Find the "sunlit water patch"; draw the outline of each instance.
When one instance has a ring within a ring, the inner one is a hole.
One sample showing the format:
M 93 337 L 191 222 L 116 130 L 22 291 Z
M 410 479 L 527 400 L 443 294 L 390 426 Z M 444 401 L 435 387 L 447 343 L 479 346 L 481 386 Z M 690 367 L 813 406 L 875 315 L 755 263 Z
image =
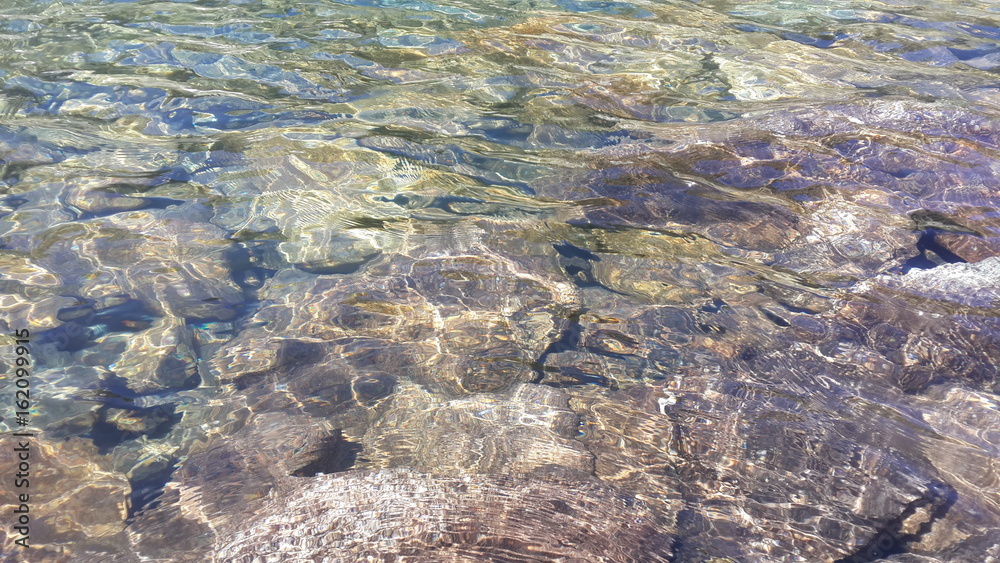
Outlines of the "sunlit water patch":
M 18 451 L 3 447 L 3 561 L 405 560 L 418 561 L 1000 561 L 1000 358 L 1000 87 L 1000 9 L 988 2 L 468 1 L 407 0 L 42 2 L 14 0 L 0 8 L 0 352 L 0 425 L 31 437 L 30 548 L 16 544 Z M 17 331 L 30 331 L 30 409 L 17 415 Z

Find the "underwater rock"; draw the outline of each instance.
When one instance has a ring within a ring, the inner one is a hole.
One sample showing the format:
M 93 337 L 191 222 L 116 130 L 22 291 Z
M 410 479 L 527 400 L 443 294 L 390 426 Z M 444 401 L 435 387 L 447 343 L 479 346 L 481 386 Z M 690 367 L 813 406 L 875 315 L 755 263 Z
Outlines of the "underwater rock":
M 834 361 L 889 364 L 876 370 L 894 379 L 894 383 L 912 391 L 918 391 L 933 383 L 954 378 L 961 379 L 976 387 L 996 390 L 1000 384 L 1000 363 L 993 352 L 1000 343 L 1000 290 L 1000 257 L 991 257 L 976 263 L 944 264 L 928 270 L 914 269 L 905 274 L 884 274 L 856 284 L 848 295 L 836 301 L 836 306 L 823 316 L 823 321 L 836 328 L 819 345 Z M 836 336 L 838 330 L 848 330 L 856 335 L 848 341 Z
M 551 388 L 523 385 L 512 390 L 510 396 L 475 395 L 453 400 L 439 400 L 416 386 L 403 389 L 376 418 L 365 423 L 369 431 L 357 448 L 330 427 L 330 421 L 278 412 L 247 415 L 244 424 L 234 418 L 232 429 L 196 447 L 175 474 L 155 507 L 142 511 L 128 529 L 136 553 L 146 558 L 201 562 L 210 553 L 218 561 L 241 561 L 249 554 L 263 555 L 279 548 L 286 559 L 296 554 L 307 559 L 322 556 L 345 562 L 370 556 L 383 558 L 396 554 L 417 561 L 465 560 L 477 557 L 519 556 L 543 562 L 559 556 L 611 561 L 666 561 L 670 553 L 672 515 L 590 476 L 591 458 L 573 438 L 577 430 L 576 416 L 566 408 L 566 397 Z M 371 472 L 347 471 L 357 455 L 360 466 L 412 466 Z M 371 522 L 391 534 L 392 541 L 371 541 Z M 267 525 L 271 539 L 260 538 L 257 525 L 272 520 L 277 528 Z M 398 513 L 400 507 L 410 507 L 415 513 Z M 446 473 L 424 474 L 420 467 Z
M 391 227 L 390 222 L 404 220 L 408 215 L 404 209 L 394 203 L 385 201 L 378 193 L 359 190 L 337 192 L 330 190 L 303 189 L 299 190 L 286 189 L 278 191 L 271 191 L 255 196 L 253 208 L 244 222 L 235 226 L 238 233 L 253 224 L 259 229 L 266 228 L 262 220 L 272 221 L 285 239 L 278 245 L 278 250 L 287 262 L 320 272 L 349 271 L 383 251 L 397 249 L 405 240 L 405 230 Z
M 839 2 L 652 2 L 556 0 L 552 2 L 251 2 L 137 3 L 82 0 L 71 11 L 37 2 L 5 2 L 0 30 L 0 330 L 30 326 L 33 336 L 33 418 L 48 439 L 39 460 L 39 485 L 69 500 L 42 497 L 38 532 L 60 531 L 39 556 L 108 563 L 120 558 L 168 561 L 363 560 L 808 561 L 866 558 L 887 534 L 905 534 L 888 560 L 1000 560 L 997 485 L 998 340 L 997 151 L 1000 146 L 997 29 L 989 3 Z M 124 555 L 122 505 L 137 556 Z M 0 356 L 9 368 L 10 341 L 0 336 Z
M 726 296 L 726 301 L 703 293 L 694 302 L 679 306 L 642 303 L 630 296 L 612 295 L 598 287 L 581 289 L 582 311 L 564 337 L 550 348 L 543 359 L 544 384 L 560 387 L 593 384 L 614 389 L 660 380 L 693 370 L 715 368 L 740 354 L 744 348 L 769 344 L 771 326 L 751 305 L 758 305 L 757 301 L 774 304 L 766 299 L 750 299 L 761 294 L 752 293 L 743 297 L 736 291 L 726 291 L 739 287 L 735 275 L 729 284 L 717 285 L 712 293 Z
M 690 233 L 645 231 L 636 229 L 610 230 L 594 229 L 587 233 L 587 245 L 599 248 L 594 260 L 588 266 L 590 282 L 624 295 L 637 297 L 644 301 L 661 304 L 689 305 L 703 300 L 711 293 L 725 298 L 726 289 L 737 289 L 740 285 L 753 286 L 755 281 L 746 269 L 741 267 L 717 244 L 705 238 Z
M 954 303 L 965 307 L 996 310 L 1000 305 L 1000 257 L 991 257 L 972 264 L 962 263 L 944 264 L 931 269 L 923 270 L 914 269 L 903 275 L 882 275 L 859 284 L 854 291 L 860 294 L 889 290 L 898 293 L 904 293 L 919 299 Z
M 700 375 L 692 371 L 665 384 L 633 387 L 623 392 L 573 390 L 571 404 L 584 418 L 582 441 L 596 457 L 596 476 L 650 500 L 651 506 L 687 506 L 678 513 L 678 538 L 675 557 L 684 561 L 718 557 L 736 561 L 827 560 L 843 557 L 878 533 L 877 523 L 894 517 L 921 496 L 934 474 L 920 459 L 920 452 L 908 450 L 909 444 L 898 441 L 904 434 L 905 425 L 885 427 L 885 419 L 855 424 L 844 423 L 843 413 L 825 415 L 820 413 L 843 409 L 835 395 L 808 395 L 796 391 L 795 382 L 786 377 L 787 384 L 755 385 L 752 379 L 708 371 Z M 884 442 L 891 440 L 906 453 L 886 453 Z M 878 427 L 877 438 L 866 437 Z
M 187 385 L 197 374 L 197 358 L 189 330 L 181 319 L 174 317 L 162 317 L 153 321 L 153 326 L 141 332 L 130 335 L 127 346 L 114 365 L 114 373 L 128 380 L 129 388 L 140 394 L 180 389 Z
M 513 263 L 497 256 L 473 254 L 422 258 L 398 257 L 366 267 L 364 279 L 336 276 L 303 277 L 291 271 L 274 276 L 260 294 L 266 305 L 248 321 L 248 327 L 212 359 L 213 371 L 227 378 L 266 369 L 275 364 L 279 339 L 293 339 L 336 347 L 353 372 L 403 374 L 417 382 L 459 393 L 498 390 L 517 382 L 530 381 L 535 375 L 531 365 L 567 327 L 569 314 L 575 307 L 577 297 L 571 285 L 543 274 L 524 273 Z M 287 293 L 287 283 L 297 283 L 296 292 Z
M 109 225 L 109 229 L 120 229 L 143 234 L 138 239 L 113 241 L 94 240 L 93 252 L 125 292 L 140 299 L 154 311 L 186 318 L 202 319 L 213 318 L 225 320 L 236 314 L 234 307 L 243 301 L 243 293 L 231 280 L 225 253 L 231 245 L 224 232 L 206 223 L 190 221 L 190 212 L 179 210 L 168 210 L 159 216 L 137 213 L 116 215 Z
M 404 386 L 393 394 L 390 404 L 368 430 L 362 441 L 365 461 L 361 466 L 376 468 L 407 467 L 419 471 L 449 474 L 482 473 L 518 475 L 549 465 L 556 465 L 587 473 L 592 472 L 592 458 L 575 439 L 579 425 L 577 417 L 568 407 L 568 397 L 560 391 L 542 386 L 522 384 L 501 393 L 482 393 L 445 401 L 414 385 Z
M 344 349 L 335 342 L 321 343 L 316 341 L 274 338 L 254 356 L 247 357 L 241 362 L 244 342 L 237 341 L 231 346 L 222 349 L 214 360 L 217 370 L 215 374 L 220 383 L 231 385 L 235 399 L 258 412 L 303 411 L 319 416 L 334 416 L 357 406 L 369 406 L 382 397 L 357 400 L 352 381 L 366 373 L 355 368 L 345 356 Z
M 932 526 L 919 520 L 915 523 L 930 529 L 925 535 L 908 547 L 908 551 L 938 560 L 957 561 L 989 560 L 989 556 L 1000 557 L 1000 541 L 986 530 L 1000 529 L 1000 516 L 995 508 L 1000 505 L 1000 469 L 996 468 L 995 458 L 988 453 L 1000 445 L 1000 402 L 995 394 L 974 391 L 951 385 L 939 385 L 928 389 L 919 400 L 923 409 L 922 419 L 935 434 L 948 438 L 930 441 L 925 447 L 927 459 L 946 477 L 955 491 L 952 508 L 943 514 L 925 514 L 923 520 L 935 519 Z
M 109 460 L 99 454 L 89 440 L 74 438 L 53 440 L 37 432 L 35 437 L 28 439 L 31 459 L 30 486 L 23 489 L 13 489 L 13 476 L 17 471 L 18 457 L 13 447 L 5 448 L 0 455 L 0 470 L 11 476 L 11 491 L 29 493 L 31 560 L 64 563 L 75 561 L 129 561 L 127 554 L 128 539 L 125 533 L 125 520 L 129 507 L 130 484 L 124 476 L 113 471 Z M 9 526 L 0 530 L 1 560 L 14 562 L 6 556 L 23 553 L 13 542 L 19 537 Z M 1 507 L 5 514 L 12 514 L 18 503 L 8 503 Z
M 393 227 L 392 223 L 407 220 L 409 211 L 391 201 L 397 190 L 419 181 L 419 171 L 415 169 L 402 177 L 392 174 L 395 163 L 384 155 L 359 147 L 352 142 L 311 147 L 292 142 L 280 135 L 250 146 L 239 146 L 240 152 L 222 150 L 210 152 L 208 165 L 194 176 L 229 198 L 227 204 L 217 209 L 213 222 L 240 237 L 246 233 L 278 231 L 282 240 L 276 247 L 285 262 L 319 273 L 334 273 L 351 270 L 382 252 L 396 249 L 405 241 L 405 229 Z M 382 187 L 379 181 L 391 175 L 401 181 Z M 275 270 L 283 264 L 265 264 Z M 237 137 L 232 143 L 243 144 Z
M 678 254 L 684 252 L 681 242 L 686 242 L 690 252 L 700 247 L 708 251 L 700 258 L 691 254 L 689 261 L 714 266 L 742 258 L 751 259 L 755 269 L 776 268 L 823 280 L 837 280 L 847 276 L 864 277 L 889 270 L 919 253 L 916 247 L 918 238 L 909 219 L 896 213 L 873 193 L 847 197 L 832 191 L 822 197 L 800 201 L 762 190 L 745 191 L 680 174 L 653 158 L 660 154 L 646 148 L 649 154 L 629 155 L 629 160 L 637 161 L 631 166 L 603 170 L 605 155 L 595 155 L 594 167 L 600 168 L 584 184 L 597 195 L 605 198 L 606 204 L 585 207 L 586 223 L 610 232 L 614 226 L 654 247 L 665 245 L 656 239 L 672 237 Z M 722 170 L 732 170 L 738 163 L 719 165 Z M 671 163 L 676 157 L 666 149 Z
M 60 308 L 72 305 L 75 301 L 70 297 L 58 294 L 60 286 L 59 277 L 51 271 L 34 263 L 29 258 L 6 252 L 0 252 L 0 269 L 3 273 L 4 280 L 0 288 L 0 322 L 6 322 L 8 326 L 30 326 L 39 330 L 46 330 L 59 325 L 58 313 Z
M 981 261 L 991 257 L 1000 256 L 1000 237 L 980 237 L 973 234 L 954 232 L 935 232 L 934 237 L 934 242 L 964 261 L 973 263 Z
M 131 409 L 109 408 L 104 411 L 104 421 L 120 433 L 121 439 L 133 438 L 143 434 L 156 434 L 167 428 L 172 421 L 174 412 L 168 408 L 160 406 L 147 409 Z
M 201 209 L 197 206 L 126 212 L 60 227 L 54 227 L 38 238 L 50 248 L 42 263 L 57 262 L 66 280 L 77 280 L 81 285 L 81 296 L 99 301 L 120 299 L 120 295 L 128 295 L 140 301 L 154 314 L 192 319 L 230 319 L 236 314 L 235 307 L 243 301 L 243 291 L 231 280 L 226 253 L 232 245 L 224 231 L 197 219 Z
M 829 319 L 831 325 L 836 327 L 819 346 L 831 361 L 838 363 L 859 363 L 871 369 L 873 373 L 909 391 L 919 391 L 930 384 L 949 379 L 960 379 L 978 388 L 995 389 L 1000 381 L 1000 364 L 992 351 L 1000 342 L 1000 318 L 968 311 L 952 315 L 953 305 L 937 303 L 875 292 L 881 302 L 873 304 L 867 301 L 851 301 L 838 307 Z
M 754 259 L 805 274 L 864 277 L 892 269 L 916 254 L 917 231 L 904 218 L 921 210 L 959 218 L 968 233 L 995 234 L 997 221 L 981 209 L 995 198 L 998 173 L 991 151 L 997 142 L 997 127 L 985 116 L 962 105 L 877 96 L 841 103 L 763 111 L 737 119 L 669 127 L 669 134 L 653 128 L 615 137 L 619 141 L 577 151 L 576 158 L 593 172 L 573 183 L 574 191 L 557 195 L 563 198 L 608 198 L 604 203 L 589 205 L 585 213 L 592 224 L 681 230 L 701 234 L 720 244 L 743 252 L 777 253 Z M 728 57 L 713 55 L 714 64 Z M 970 248 L 970 256 L 983 256 Z
M 125 211 L 130 211 L 148 207 L 152 201 L 143 197 L 135 197 L 119 194 L 114 191 L 120 179 L 113 177 L 98 177 L 94 178 L 74 178 L 67 182 L 62 192 L 63 199 L 67 205 L 80 211 L 82 216 L 88 217 L 107 215 Z M 109 163 L 103 162 L 92 162 L 97 159 L 90 158 L 86 164 L 98 169 Z M 135 184 L 128 187 L 134 189 L 140 186 Z M 78 167 L 82 163 L 75 163 Z
M 348 469 L 359 448 L 351 446 L 329 420 L 287 412 L 268 412 L 257 414 L 246 409 L 233 413 L 227 424 L 192 445 L 186 460 L 179 465 L 156 503 L 141 511 L 128 529 L 134 552 L 144 557 L 177 561 L 203 561 L 220 531 L 238 525 L 264 502 L 270 493 L 299 478 L 292 475 L 314 475 L 325 471 Z
M 278 250 L 288 262 L 308 271 L 318 273 L 351 273 L 363 264 L 378 255 L 388 246 L 383 239 L 393 240 L 391 234 L 387 236 L 383 233 L 357 229 L 344 231 L 312 230 L 301 233 L 293 242 L 286 241 L 278 244 Z
M 919 236 L 911 230 L 909 221 L 895 216 L 883 209 L 834 197 L 829 197 L 821 201 L 802 204 L 806 215 L 799 226 L 803 234 L 797 244 L 777 254 L 775 263 L 801 274 L 824 274 L 828 276 L 850 276 L 865 278 L 898 266 L 917 253 L 916 244 Z
M 297 480 L 258 511 L 243 518 L 238 527 L 219 539 L 213 554 L 216 561 L 249 562 L 261 559 L 353 561 L 389 558 L 410 561 L 461 561 L 514 559 L 526 561 L 550 561 L 558 559 L 617 562 L 670 560 L 672 536 L 670 522 L 650 512 L 645 503 L 583 474 L 548 469 L 523 478 L 481 475 L 453 476 L 428 475 L 404 469 L 351 473 Z
M 586 208 L 585 217 L 588 222 L 605 228 L 644 229 L 658 233 L 687 235 L 690 243 L 693 234 L 698 234 L 719 245 L 739 247 L 757 251 L 773 252 L 794 243 L 800 236 L 799 219 L 788 204 L 776 198 L 770 198 L 763 201 L 740 201 L 731 195 L 710 185 L 678 178 L 661 162 L 644 162 L 660 155 L 650 150 L 651 154 L 629 155 L 639 161 L 629 167 L 612 167 L 608 172 L 600 169 L 606 164 L 602 155 L 595 155 L 590 165 L 598 169 L 588 181 L 588 186 L 597 195 L 610 200 L 603 205 Z
M 91 435 L 94 427 L 100 420 L 100 389 L 107 384 L 112 376 L 111 372 L 105 368 L 77 365 L 37 368 L 31 375 L 35 388 L 30 396 L 36 410 L 32 415 L 32 423 L 44 430 L 46 436 L 54 442 L 60 440 Z M 15 388 L 12 382 L 4 391 L 14 397 Z

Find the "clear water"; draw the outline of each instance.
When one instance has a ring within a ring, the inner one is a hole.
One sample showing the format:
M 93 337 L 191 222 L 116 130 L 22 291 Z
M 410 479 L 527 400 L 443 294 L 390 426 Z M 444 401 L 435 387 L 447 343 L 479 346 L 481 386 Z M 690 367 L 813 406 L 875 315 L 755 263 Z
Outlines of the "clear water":
M 249 561 L 272 554 L 273 560 L 544 561 L 1000 561 L 1000 180 L 1000 6 L 993 2 L 461 1 L 457 0 L 7 1 L 0 8 L 0 301 L 2 381 L 3 561 Z M 15 546 L 12 431 L 33 431 L 31 548 Z M 32 407 L 27 427 L 14 419 L 15 330 L 31 329 Z

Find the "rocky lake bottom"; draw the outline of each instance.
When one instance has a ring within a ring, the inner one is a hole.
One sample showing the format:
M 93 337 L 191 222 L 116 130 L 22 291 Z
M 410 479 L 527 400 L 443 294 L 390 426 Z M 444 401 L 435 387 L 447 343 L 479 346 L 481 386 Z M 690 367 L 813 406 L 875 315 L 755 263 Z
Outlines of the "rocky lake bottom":
M 0 562 L 496 561 L 720 562 L 1000 562 L 1000 121 L 1000 7 L 990 1 L 837 1 L 353 0 L 11 0 L 0 6 L 0 425 Z

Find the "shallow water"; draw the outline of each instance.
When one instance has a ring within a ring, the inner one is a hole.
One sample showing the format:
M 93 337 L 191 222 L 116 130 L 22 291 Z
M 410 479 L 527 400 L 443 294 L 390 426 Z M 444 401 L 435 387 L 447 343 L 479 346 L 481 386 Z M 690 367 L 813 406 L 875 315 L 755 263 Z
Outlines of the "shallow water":
M 32 431 L 31 546 L 14 545 L 16 453 L 3 446 L 3 561 L 247 561 L 279 550 L 284 560 L 529 561 L 1000 561 L 1000 168 L 1000 7 L 990 2 L 694 2 L 334 0 L 312 1 L 11 1 L 0 7 L 0 324 L 4 330 L 0 423 L 9 432 Z M 30 329 L 32 407 L 27 426 L 15 419 L 15 330 Z

